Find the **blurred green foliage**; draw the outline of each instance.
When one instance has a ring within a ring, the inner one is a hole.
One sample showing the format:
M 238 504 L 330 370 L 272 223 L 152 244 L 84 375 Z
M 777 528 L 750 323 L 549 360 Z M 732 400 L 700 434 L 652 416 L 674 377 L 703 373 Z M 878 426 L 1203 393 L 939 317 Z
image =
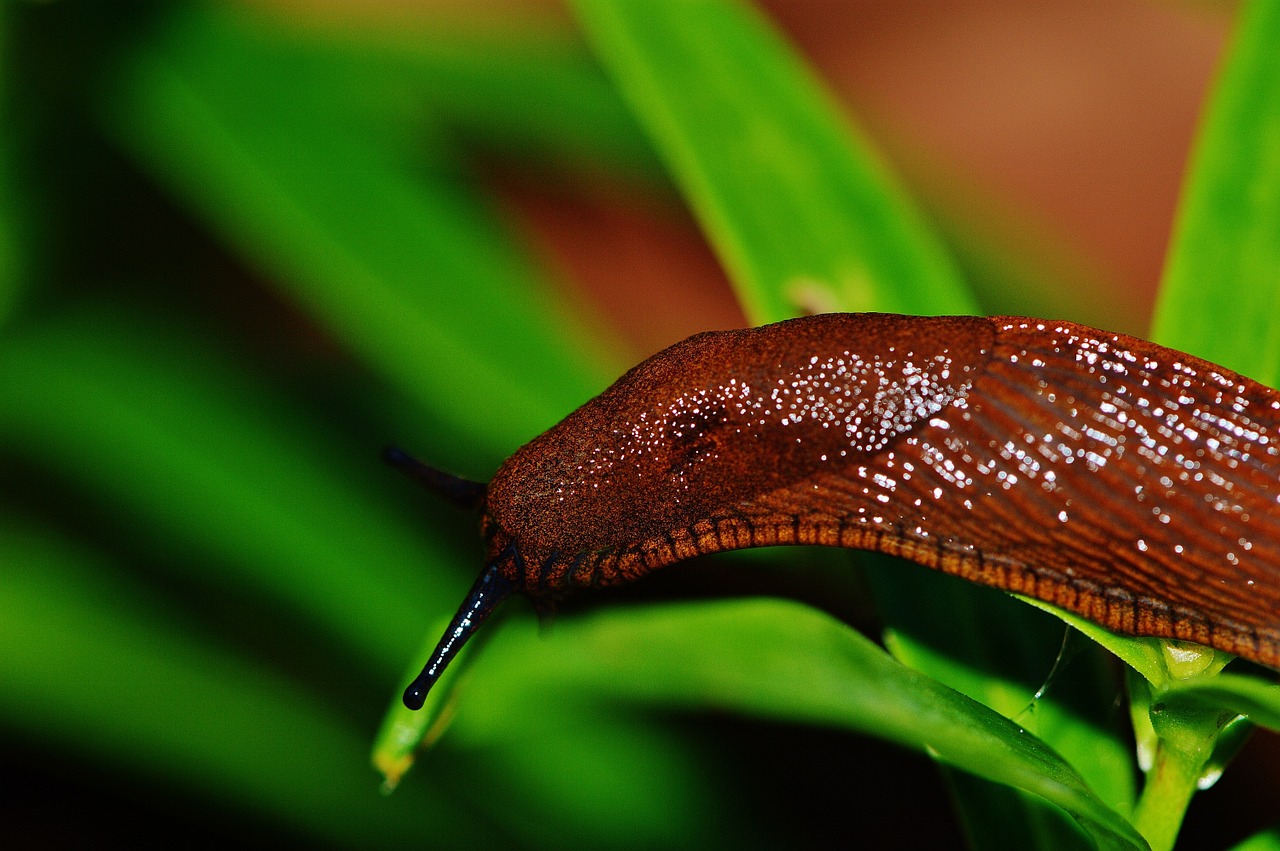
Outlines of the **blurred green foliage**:
M 982 239 L 983 227 L 919 206 L 762 15 L 741 4 L 580 0 L 581 33 L 499 26 L 460 32 L 328 25 L 234 5 L 62 3 L 3 7 L 0 163 L 0 613 L 0 731 L 24 767 L 71 780 L 95 819 L 68 826 L 30 784 L 0 836 L 26 843 L 110 835 L 146 812 L 155 837 L 199 828 L 210 843 L 263 836 L 332 846 L 689 847 L 840 841 L 901 821 L 945 802 L 919 761 L 867 757 L 866 732 L 942 760 L 964 834 L 978 847 L 1142 848 L 1131 821 L 1138 781 L 1110 657 L 1089 643 L 1039 697 L 1064 632 L 1056 619 L 988 589 L 976 589 L 897 562 L 795 552 L 722 560 L 731 573 L 790 576 L 811 600 L 856 578 L 874 593 L 890 654 L 828 613 L 792 601 L 743 599 L 568 609 L 543 639 L 520 607 L 440 685 L 427 712 L 410 716 L 393 701 L 480 564 L 473 520 L 421 497 L 375 462 L 386 440 L 478 479 L 629 365 L 585 304 L 565 294 L 512 234 L 485 181 L 486 162 L 566 181 L 601 173 L 657 194 L 679 191 L 710 238 L 754 321 L 810 309 L 1010 310 L 1045 297 L 1017 291 L 1025 280 L 1062 280 L 1058 258 L 1027 257 Z M 1176 342 L 1244 320 L 1180 303 L 1190 291 L 1219 306 L 1249 287 L 1248 316 L 1274 300 L 1275 112 L 1280 15 L 1253 3 L 1201 145 L 1169 273 L 1159 333 Z M 1280 716 L 1274 686 L 1233 674 L 1187 685 L 1180 700 L 1238 711 L 1271 728 Z M 1192 287 L 1203 241 L 1250 260 L 1212 286 Z M 380 795 L 367 750 L 403 773 L 427 728 L 437 743 L 391 795 Z M 1275 360 L 1267 322 L 1239 334 L 1263 371 Z M 1098 636 L 1147 675 L 1151 645 Z M 1245 184 L 1255 205 L 1235 218 L 1212 214 Z M 830 787 L 828 761 L 844 757 L 849 786 Z M 861 790 L 885 795 L 865 809 L 848 800 Z

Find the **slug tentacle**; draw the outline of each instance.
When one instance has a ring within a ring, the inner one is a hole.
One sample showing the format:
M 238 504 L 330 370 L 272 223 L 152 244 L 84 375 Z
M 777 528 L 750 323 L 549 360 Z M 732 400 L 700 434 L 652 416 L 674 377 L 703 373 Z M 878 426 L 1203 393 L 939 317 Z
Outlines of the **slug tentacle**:
M 414 710 L 421 708 L 429 691 L 447 666 L 499 603 L 506 599 L 514 589 L 513 583 L 504 577 L 496 564 L 486 568 L 475 582 L 422 671 L 406 689 L 403 695 L 404 706 Z
M 413 457 L 398 447 L 390 446 L 383 450 L 383 460 L 390 465 L 395 467 L 431 491 L 462 508 L 477 510 L 483 506 L 487 487 L 484 483 L 473 481 L 455 476 L 432 467 Z
M 885 551 L 974 581 L 1043 599 L 1118 632 L 1190 640 L 1280 667 L 1280 393 L 1208 362 L 1143 341 L 1069 323 L 1013 317 L 912 317 L 832 313 L 739 331 L 699 334 L 638 365 L 600 395 L 509 458 L 482 494 L 491 573 L 536 599 L 553 599 L 575 589 L 629 582 L 673 562 L 703 553 L 776 544 L 815 544 Z

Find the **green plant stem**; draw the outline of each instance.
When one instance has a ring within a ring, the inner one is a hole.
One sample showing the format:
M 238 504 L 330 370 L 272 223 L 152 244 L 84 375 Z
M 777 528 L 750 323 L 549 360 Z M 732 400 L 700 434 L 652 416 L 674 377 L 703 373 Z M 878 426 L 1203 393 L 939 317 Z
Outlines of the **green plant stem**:
M 1224 723 L 1235 717 L 1235 713 L 1205 706 L 1166 692 L 1152 697 L 1150 717 L 1156 740 L 1153 763 L 1135 810 L 1133 823 L 1146 839 L 1153 851 L 1172 851 L 1188 806 L 1208 765 Z
M 1150 844 L 1152 851 L 1169 851 L 1173 848 L 1189 803 L 1196 790 L 1200 769 L 1162 740 L 1155 756 L 1155 760 L 1135 810 L 1134 824 Z

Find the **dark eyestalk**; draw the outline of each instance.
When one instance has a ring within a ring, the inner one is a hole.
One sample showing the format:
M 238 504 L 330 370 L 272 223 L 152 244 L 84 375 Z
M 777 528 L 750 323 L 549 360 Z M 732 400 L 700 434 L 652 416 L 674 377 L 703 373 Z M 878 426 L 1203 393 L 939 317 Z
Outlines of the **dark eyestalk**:
M 398 469 L 429 490 L 462 508 L 478 510 L 483 506 L 486 492 L 486 484 L 458 477 L 432 467 L 411 456 L 400 448 L 389 445 L 383 452 L 382 457 L 385 462 Z
M 484 570 L 471 589 L 422 671 L 404 692 L 403 703 L 412 711 L 421 708 L 429 691 L 450 662 L 498 604 L 512 593 L 513 583 L 501 575 L 497 565 L 490 565 Z
M 421 708 L 430 689 L 448 665 L 497 605 L 513 592 L 513 583 L 502 575 L 496 564 L 487 567 L 474 584 L 423 670 L 404 692 L 404 705 L 413 710 Z M 454 476 L 423 463 L 397 447 L 387 447 L 383 453 L 383 459 L 431 491 L 460 507 L 477 511 L 483 508 L 487 489 L 485 484 Z

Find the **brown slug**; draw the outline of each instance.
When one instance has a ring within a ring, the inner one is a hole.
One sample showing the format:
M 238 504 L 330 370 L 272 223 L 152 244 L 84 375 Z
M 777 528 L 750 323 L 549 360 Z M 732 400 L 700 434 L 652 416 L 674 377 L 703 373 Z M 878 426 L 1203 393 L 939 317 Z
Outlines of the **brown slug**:
M 405 690 L 405 705 L 417 709 L 444 667 L 497 603 L 513 591 L 547 601 L 576 589 L 629 582 L 681 559 L 722 550 L 788 544 L 813 544 L 883 551 L 977 582 L 1041 599 L 1120 633 L 1189 640 L 1280 668 L 1280 393 L 1224 368 L 1155 344 L 1066 322 L 1013 317 L 920 317 L 830 313 L 744 330 L 698 334 L 651 357 L 506 461 L 487 486 L 446 476 L 392 449 L 389 460 L 459 502 L 482 509 L 487 565 L 421 675 Z

